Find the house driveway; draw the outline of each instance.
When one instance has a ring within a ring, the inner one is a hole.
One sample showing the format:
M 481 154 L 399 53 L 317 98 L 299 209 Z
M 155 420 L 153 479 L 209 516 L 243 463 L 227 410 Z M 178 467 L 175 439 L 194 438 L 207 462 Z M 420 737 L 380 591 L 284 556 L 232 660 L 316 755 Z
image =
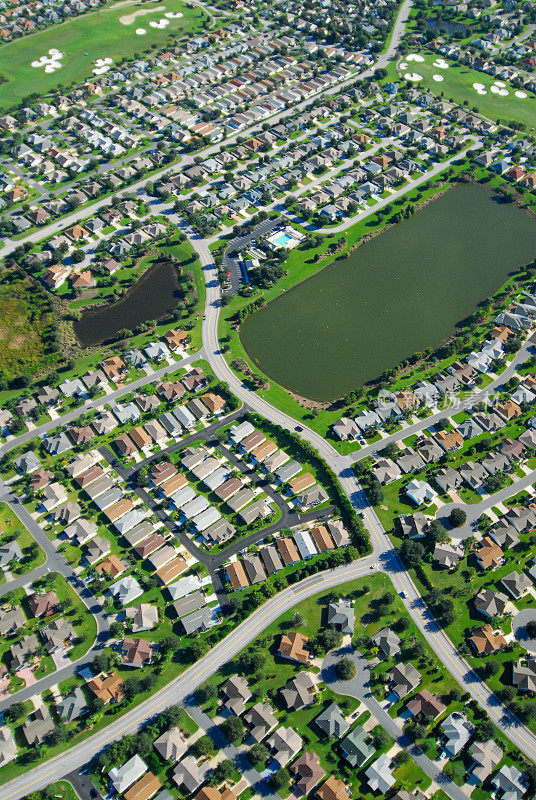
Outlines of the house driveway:
M 467 800 L 468 794 L 447 777 L 440 767 L 429 759 L 418 746 L 413 743 L 397 722 L 386 711 L 374 697 L 370 689 L 370 667 L 368 661 L 357 651 L 350 647 L 344 647 L 338 650 L 331 651 L 323 660 L 322 665 L 321 678 L 331 690 L 338 694 L 353 697 L 361 701 L 398 746 L 409 754 L 411 758 L 431 780 L 443 788 L 452 800 Z M 350 681 L 342 681 L 337 678 L 334 667 L 342 657 L 349 657 L 354 663 L 356 667 L 356 674 Z
M 26 667 L 16 672 L 16 676 L 21 679 L 25 681 L 25 686 L 27 687 L 31 686 L 37 682 L 32 669 L 30 667 Z

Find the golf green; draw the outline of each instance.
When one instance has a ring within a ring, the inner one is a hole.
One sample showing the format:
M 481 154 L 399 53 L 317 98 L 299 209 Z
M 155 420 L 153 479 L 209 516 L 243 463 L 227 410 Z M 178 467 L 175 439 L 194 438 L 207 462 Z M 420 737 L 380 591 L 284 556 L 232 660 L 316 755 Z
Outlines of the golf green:
M 209 21 L 209 15 L 199 7 L 188 6 L 180 0 L 151 0 L 141 3 L 135 3 L 125 0 L 89 14 L 74 18 L 66 22 L 6 44 L 0 47 L 0 75 L 3 80 L 0 84 L 0 110 L 10 108 L 32 93 L 42 94 L 92 77 L 96 59 L 112 57 L 116 63 L 123 58 L 132 58 L 154 44 L 161 47 L 177 38 L 200 29 L 205 21 Z M 47 74 L 44 69 L 31 67 L 31 62 L 47 55 L 50 48 L 55 48 L 64 53 L 62 68 L 53 73 Z M 163 28 L 150 27 L 150 21 L 158 22 L 169 12 L 182 12 L 182 17 L 169 19 L 169 24 Z M 128 24 L 123 24 L 120 19 L 136 14 L 135 18 Z M 139 27 L 147 32 L 143 35 L 135 34 Z

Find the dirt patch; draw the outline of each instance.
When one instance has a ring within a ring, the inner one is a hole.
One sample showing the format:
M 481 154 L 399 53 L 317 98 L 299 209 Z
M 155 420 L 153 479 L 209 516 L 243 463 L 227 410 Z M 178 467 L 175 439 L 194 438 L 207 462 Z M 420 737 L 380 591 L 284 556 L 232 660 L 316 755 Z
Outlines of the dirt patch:
M 9 333 L 9 329 L 6 327 L 0 327 L 0 340 L 2 340 L 6 339 Z
M 124 25 L 129 25 L 135 22 L 136 18 L 143 16 L 156 11 L 161 11 L 165 10 L 165 5 L 159 5 L 151 8 L 147 8 L 139 9 L 129 14 L 125 14 L 119 18 L 119 22 Z
M 8 345 L 9 349 L 13 350 L 17 350 L 22 349 L 26 342 L 26 336 L 19 334 L 14 337 Z

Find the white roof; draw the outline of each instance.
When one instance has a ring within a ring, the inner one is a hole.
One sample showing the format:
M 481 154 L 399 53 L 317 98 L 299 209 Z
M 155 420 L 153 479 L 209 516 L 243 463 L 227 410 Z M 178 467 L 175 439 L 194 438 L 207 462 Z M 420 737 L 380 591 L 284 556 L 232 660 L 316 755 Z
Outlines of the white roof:
M 147 771 L 147 766 L 143 760 L 137 754 L 120 767 L 111 769 L 108 774 L 117 792 L 122 793 L 126 790 Z
M 246 420 L 238 425 L 230 428 L 229 434 L 230 438 L 236 443 L 240 442 L 243 439 L 247 436 L 253 433 L 255 429 L 253 425 Z
M 172 495 L 171 500 L 177 508 L 181 507 L 192 500 L 196 497 L 196 493 L 190 485 L 186 485 Z
M 189 520 L 196 516 L 210 506 L 209 501 L 205 497 L 200 495 L 196 497 L 188 503 L 182 507 L 182 512 Z
M 211 506 L 195 517 L 193 521 L 198 531 L 203 531 L 219 520 L 221 516 L 220 512 L 212 506 Z
M 317 554 L 317 550 L 310 534 L 306 531 L 297 531 L 293 537 L 296 545 L 302 558 L 307 558 Z
M 197 420 L 193 414 L 184 406 L 177 406 L 173 411 L 174 416 L 178 419 L 180 423 L 186 427 L 189 427 L 195 425 Z
M 209 489 L 214 490 L 223 484 L 227 479 L 229 475 L 229 470 L 226 466 L 221 466 L 212 473 L 202 480 L 203 482 Z
M 191 575 L 180 579 L 167 587 L 170 596 L 173 601 L 177 600 L 195 591 L 201 590 L 203 586 L 210 582 L 210 579 L 207 575 L 202 578 L 196 575 Z

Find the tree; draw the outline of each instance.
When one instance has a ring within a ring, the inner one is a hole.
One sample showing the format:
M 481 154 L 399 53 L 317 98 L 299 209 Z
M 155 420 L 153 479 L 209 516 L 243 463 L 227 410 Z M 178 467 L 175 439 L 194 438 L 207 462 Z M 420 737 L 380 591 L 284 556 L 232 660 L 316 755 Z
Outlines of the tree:
M 244 734 L 244 726 L 240 717 L 232 716 L 225 719 L 222 723 L 220 727 L 226 738 L 232 743 L 242 742 Z
M 269 756 L 269 752 L 265 745 L 261 743 L 255 743 L 250 749 L 247 754 L 248 759 L 253 767 L 260 771 L 264 768 L 267 760 Z
M 352 679 L 356 673 L 356 667 L 353 661 L 349 657 L 345 657 L 336 663 L 335 670 L 336 674 L 339 679 L 345 681 Z
M 225 759 L 218 764 L 212 773 L 211 782 L 217 786 L 225 781 L 229 781 L 233 779 L 236 773 L 236 769 L 231 761 L 227 759 Z
M 495 737 L 495 729 L 493 724 L 489 719 L 485 719 L 476 725 L 476 734 L 477 738 L 481 741 L 487 741 Z
M 423 545 L 415 540 L 410 539 L 403 542 L 400 548 L 400 556 L 408 568 L 417 568 L 422 562 L 425 553 Z
M 449 520 L 452 526 L 457 528 L 462 526 L 466 523 L 467 516 L 466 512 L 460 508 L 454 508 L 451 512 L 449 516 Z
M 217 691 L 216 687 L 212 684 L 208 683 L 203 683 L 195 692 L 195 699 L 199 704 L 203 704 L 217 697 Z
M 373 741 L 375 748 L 380 749 L 386 747 L 389 743 L 390 739 L 388 733 L 379 725 L 374 728 L 373 732 Z
M 290 779 L 290 774 L 287 768 L 282 768 L 274 772 L 270 779 L 270 782 L 275 791 L 278 791 L 287 787 L 288 787 Z
M 197 739 L 192 746 L 192 750 L 197 757 L 209 756 L 213 751 L 213 745 L 211 740 L 206 734 Z
M 5 713 L 5 717 L 8 722 L 14 723 L 18 721 L 22 717 L 24 713 L 24 706 L 22 702 L 13 703 Z
M 532 639 L 536 638 L 536 620 L 530 620 L 526 625 L 526 631 L 529 637 Z
M 122 637 L 124 633 L 123 625 L 119 621 L 114 621 L 110 626 L 110 633 L 112 637 L 116 639 Z

